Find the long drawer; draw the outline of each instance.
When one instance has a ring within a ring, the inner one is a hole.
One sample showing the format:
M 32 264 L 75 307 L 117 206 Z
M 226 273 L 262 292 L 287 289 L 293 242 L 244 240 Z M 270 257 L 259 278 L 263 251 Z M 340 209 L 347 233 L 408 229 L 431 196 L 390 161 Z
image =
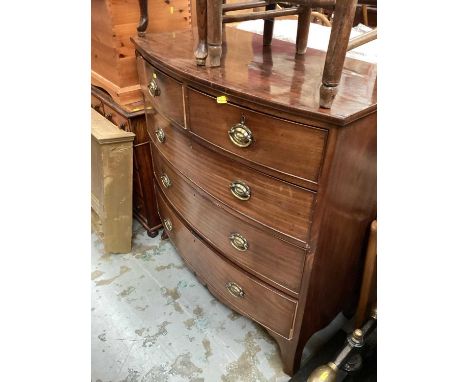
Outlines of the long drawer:
M 190 129 L 193 133 L 207 141 L 229 152 L 259 165 L 264 166 L 284 174 L 313 183 L 318 182 L 327 134 L 326 130 L 284 120 L 266 114 L 253 111 L 230 103 L 217 103 L 216 98 L 188 88 L 189 121 Z
M 157 182 L 169 201 L 179 212 L 202 236 L 227 257 L 248 271 L 277 287 L 297 296 L 299 292 L 305 256 L 305 250 L 289 244 L 259 229 L 232 215 L 221 207 L 215 205 L 188 184 L 178 172 L 153 149 L 153 155 L 156 159 L 154 170 Z
M 278 291 L 268 286 L 221 257 L 208 247 L 199 239 L 189 231 L 163 198 L 158 191 L 158 206 L 160 215 L 167 232 L 178 252 L 189 265 L 207 285 L 209 289 L 231 307 L 256 321 L 282 336 L 288 339 L 292 337 L 297 306 L 297 301 Z
M 150 65 L 142 58 L 138 56 L 137 61 L 137 66 L 142 90 L 144 95 L 145 101 L 149 103 L 168 118 L 183 127 L 185 126 L 184 119 L 184 106 L 182 84 L 171 77 L 154 68 Z
M 170 163 L 184 175 L 199 187 L 218 200 L 245 216 L 286 235 L 297 239 L 303 243 L 307 242 L 312 215 L 315 193 L 305 189 L 263 174 L 225 157 L 198 144 L 176 128 L 170 126 L 170 123 L 158 114 L 149 114 L 148 119 L 152 122 L 148 126 L 150 136 L 158 149 Z

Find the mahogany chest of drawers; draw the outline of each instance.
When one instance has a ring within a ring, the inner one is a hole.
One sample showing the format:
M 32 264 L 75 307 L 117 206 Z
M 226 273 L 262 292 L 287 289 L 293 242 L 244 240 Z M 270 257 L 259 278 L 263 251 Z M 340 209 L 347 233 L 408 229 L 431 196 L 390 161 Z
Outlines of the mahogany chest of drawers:
M 91 86 L 91 107 L 97 111 L 121 129 L 135 134 L 133 149 L 133 214 L 144 227 L 150 237 L 155 237 L 162 226 L 157 210 L 155 191 L 153 184 L 153 170 L 151 161 L 150 144 L 150 139 L 146 127 L 144 108 L 143 103 L 137 103 L 124 106 L 118 105 L 108 94 L 96 87 Z
M 330 110 L 319 109 L 318 98 L 325 53 L 311 50 L 302 58 L 294 58 L 294 44 L 277 41 L 269 48 L 262 47 L 262 36 L 226 27 L 227 50 L 220 68 L 196 67 L 193 60 L 194 39 L 190 31 L 173 34 L 151 34 L 133 39 L 137 50 L 138 73 L 144 93 L 147 126 L 150 137 L 158 209 L 166 232 L 185 261 L 213 294 L 227 305 L 263 325 L 279 344 L 285 372 L 292 374 L 299 365 L 304 345 L 311 335 L 325 326 L 341 311 L 352 312 L 357 295 L 365 237 L 369 225 L 376 215 L 376 65 L 353 60 L 346 61 L 339 92 Z

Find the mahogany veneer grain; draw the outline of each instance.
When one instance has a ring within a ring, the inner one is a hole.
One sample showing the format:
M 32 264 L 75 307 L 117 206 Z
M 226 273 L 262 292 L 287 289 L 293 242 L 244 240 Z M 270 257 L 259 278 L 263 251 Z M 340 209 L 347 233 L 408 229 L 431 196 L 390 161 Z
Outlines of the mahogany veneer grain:
M 216 95 L 236 96 L 245 101 L 254 102 L 258 105 L 275 109 L 279 118 L 284 117 L 284 112 L 305 118 L 306 123 L 313 121 L 315 127 L 322 121 L 341 126 L 376 111 L 377 103 L 377 65 L 350 58 L 346 58 L 340 83 L 340 89 L 330 109 L 319 108 L 319 91 L 322 79 L 322 71 L 326 53 L 321 51 L 310 49 L 301 57 L 294 58 L 295 45 L 284 41 L 277 41 L 270 47 L 263 47 L 263 36 L 226 26 L 226 47 L 220 68 L 203 68 L 193 64 L 193 52 L 196 45 L 196 37 L 191 30 L 174 33 L 147 33 L 145 37 L 137 37 L 131 38 L 139 53 L 152 65 L 198 89 L 204 85 Z
M 216 99 L 189 88 L 187 94 L 189 108 L 190 130 L 195 134 L 212 144 L 255 163 L 312 183 L 317 183 L 322 162 L 327 132 L 323 129 L 314 128 L 309 125 L 310 130 L 308 134 L 303 134 L 305 125 L 300 125 L 283 119 L 275 118 L 231 104 L 217 104 Z M 253 134 L 254 140 L 250 146 L 243 148 L 234 146 L 230 141 L 226 132 L 234 125 L 243 119 Z M 265 118 L 268 118 L 268 124 L 265 124 Z M 302 155 L 307 152 L 307 156 Z
M 156 157 L 155 170 L 155 177 L 156 181 L 170 203 L 187 221 L 197 231 L 210 243 L 232 261 L 278 288 L 296 297 L 299 291 L 306 250 L 289 244 L 273 236 L 226 212 L 221 205 L 216 205 L 203 196 L 203 191 L 192 187 L 184 177 L 173 168 L 156 150 L 153 145 L 153 157 Z M 231 245 L 229 237 L 232 233 L 239 233 L 248 240 L 248 251 L 240 252 Z M 161 175 L 167 175 L 170 179 L 172 184 L 167 188 L 162 184 Z
M 219 296 L 238 312 L 249 317 L 263 325 L 283 338 L 291 338 L 293 331 L 297 305 L 297 301 L 289 297 L 261 282 L 240 269 L 217 254 L 207 246 L 197 236 L 193 235 L 172 210 L 162 196 L 158 192 L 158 207 L 162 219 L 170 219 L 172 226 L 172 230 L 167 232 L 169 237 L 174 244 L 185 261 L 189 263 L 198 276 L 205 282 L 210 290 Z M 234 296 L 225 288 L 228 282 L 234 282 L 242 287 L 245 294 L 242 298 Z M 209 263 L 209 271 L 206 270 Z M 257 303 L 260 299 L 262 304 Z

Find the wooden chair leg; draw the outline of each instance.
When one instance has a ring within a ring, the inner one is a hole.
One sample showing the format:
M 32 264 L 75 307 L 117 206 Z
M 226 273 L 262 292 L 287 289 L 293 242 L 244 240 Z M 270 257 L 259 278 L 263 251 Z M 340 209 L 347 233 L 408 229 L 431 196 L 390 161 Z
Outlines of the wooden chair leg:
M 222 45 L 222 0 L 207 0 L 207 26 L 208 32 L 207 36 L 208 44 L 208 62 L 207 66 L 214 67 L 219 67 L 221 63 Z
M 368 26 L 368 18 L 367 5 L 362 5 L 362 9 L 363 23 L 364 25 Z
M 311 21 L 311 7 L 301 6 L 300 11 L 298 18 L 298 23 L 296 41 L 296 53 L 301 55 L 305 53 L 307 49 L 308 38 L 310 25 Z
M 263 41 L 263 45 L 266 46 L 270 46 L 272 41 L 274 25 L 274 18 L 270 18 L 272 19 L 265 19 L 264 22 Z M 265 6 L 265 11 L 274 10 L 276 9 L 276 3 L 272 3 Z
M 336 2 L 334 20 L 332 26 L 322 79 L 322 84 L 320 90 L 320 106 L 324 108 L 330 108 L 337 93 L 346 55 L 349 39 L 354 18 L 357 0 L 344 0 Z
M 355 329 L 361 328 L 369 313 L 371 306 L 375 304 L 377 295 L 376 291 L 377 273 L 377 222 L 375 219 L 371 224 L 369 236 L 363 277 L 361 287 L 360 296 L 355 319 Z
M 197 48 L 195 52 L 196 63 L 201 66 L 205 65 L 206 58 L 208 54 L 207 41 L 207 0 L 196 0 L 197 23 L 198 35 L 199 40 Z
M 147 0 L 139 0 L 140 16 L 140 18 L 139 23 L 137 27 L 137 31 L 139 36 L 142 37 L 145 35 L 146 30 L 148 26 L 148 7 Z

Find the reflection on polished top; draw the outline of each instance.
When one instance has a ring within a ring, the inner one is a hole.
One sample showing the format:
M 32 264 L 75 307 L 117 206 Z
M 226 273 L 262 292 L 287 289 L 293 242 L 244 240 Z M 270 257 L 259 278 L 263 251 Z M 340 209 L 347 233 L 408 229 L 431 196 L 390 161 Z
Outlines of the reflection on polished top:
M 295 44 L 274 39 L 271 47 L 263 47 L 262 35 L 226 27 L 225 39 L 221 67 L 209 68 L 196 66 L 193 54 L 197 38 L 191 30 L 172 33 L 149 33 L 144 37 L 136 37 L 132 39 L 142 56 L 155 66 L 169 66 L 175 74 L 194 79 L 214 89 L 236 96 L 242 96 L 260 104 L 265 104 L 310 118 L 314 118 L 342 125 L 376 110 L 377 97 L 377 65 L 349 58 L 345 62 L 338 93 L 331 109 L 319 108 L 319 92 L 326 53 L 309 47 L 305 55 L 295 57 Z

